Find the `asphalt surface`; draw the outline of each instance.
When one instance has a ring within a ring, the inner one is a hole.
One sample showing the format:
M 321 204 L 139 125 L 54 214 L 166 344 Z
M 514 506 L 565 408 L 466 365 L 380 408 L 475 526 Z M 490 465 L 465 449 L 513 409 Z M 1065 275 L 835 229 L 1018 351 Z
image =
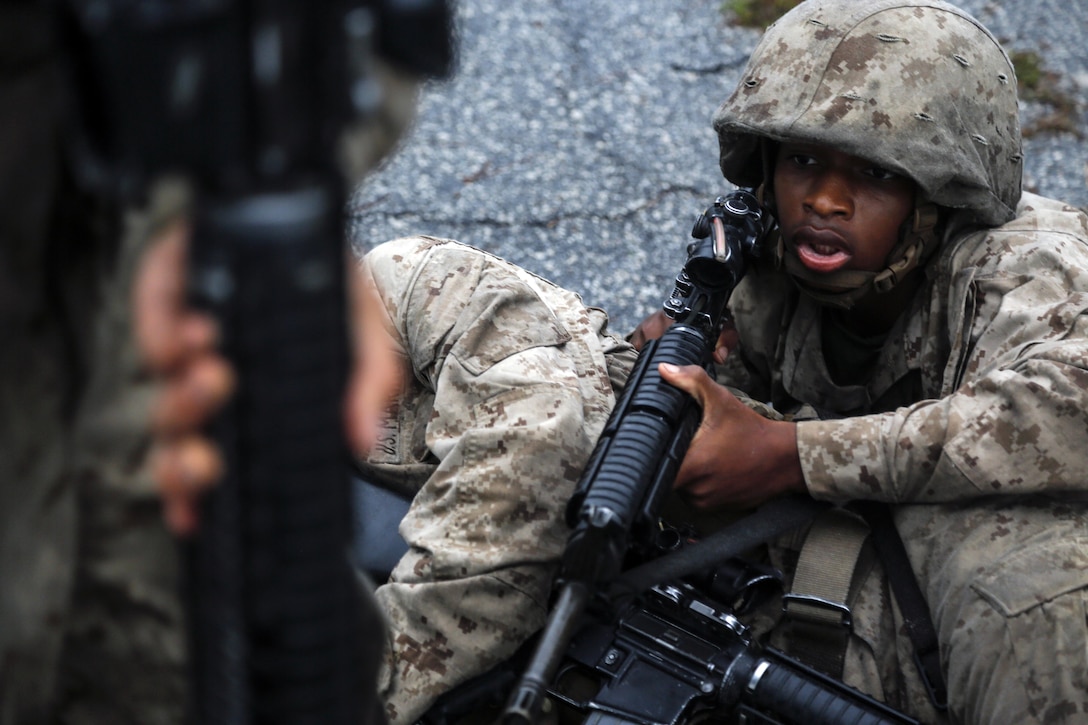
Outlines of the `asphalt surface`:
M 715 109 L 731 90 L 760 34 L 757 30 L 733 27 L 718 0 L 459 0 L 457 7 L 459 59 L 454 79 L 425 87 L 417 123 L 388 162 L 360 186 L 352 200 L 353 238 L 359 251 L 396 236 L 426 234 L 457 239 L 493 252 L 580 293 L 588 304 L 608 309 L 616 331 L 626 332 L 663 301 L 681 264 L 692 221 L 714 197 L 730 189 L 717 168 L 717 143 L 709 122 Z M 1044 133 L 1025 139 L 1025 188 L 1088 208 L 1088 3 L 1083 0 L 961 0 L 960 5 L 980 19 L 1009 50 L 1037 51 L 1046 69 L 1057 74 L 1063 92 L 1078 101 L 1078 132 Z M 1050 112 L 1042 103 L 1022 103 L 1025 126 Z

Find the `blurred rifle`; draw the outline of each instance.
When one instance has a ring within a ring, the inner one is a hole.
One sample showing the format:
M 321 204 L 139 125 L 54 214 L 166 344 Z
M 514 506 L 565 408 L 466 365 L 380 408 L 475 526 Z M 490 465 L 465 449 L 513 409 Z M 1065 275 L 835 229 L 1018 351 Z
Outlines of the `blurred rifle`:
M 211 429 L 229 464 L 226 477 L 204 503 L 200 533 L 186 548 L 186 583 L 193 675 L 192 718 L 204 724 L 283 722 L 345 723 L 361 721 L 368 693 L 362 678 L 363 639 L 361 594 L 350 559 L 350 494 L 342 420 L 342 398 L 348 363 L 343 216 L 345 188 L 338 162 L 338 143 L 347 125 L 375 113 L 383 101 L 371 62 L 378 56 L 418 76 L 444 76 L 452 62 L 451 16 L 445 0 L 62 0 L 85 149 L 81 176 L 126 200 L 137 199 L 150 179 L 165 173 L 181 174 L 196 192 L 189 282 L 194 303 L 211 311 L 220 325 L 223 351 L 239 375 L 238 392 Z

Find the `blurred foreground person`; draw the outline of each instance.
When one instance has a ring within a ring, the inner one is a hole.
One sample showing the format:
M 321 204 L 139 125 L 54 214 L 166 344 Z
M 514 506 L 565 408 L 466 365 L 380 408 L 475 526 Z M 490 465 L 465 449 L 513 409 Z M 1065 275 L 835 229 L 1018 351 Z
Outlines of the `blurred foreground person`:
M 86 190 L 72 140 L 77 135 L 68 40 L 62 29 L 60 3 L 26 2 L 0 6 L 0 184 L 5 212 L 0 221 L 0 572 L 0 723 L 179 723 L 185 719 L 188 695 L 185 614 L 178 594 L 179 568 L 176 534 L 190 534 L 196 521 L 191 499 L 224 470 L 215 448 L 184 433 L 224 402 L 236 385 L 235 375 L 214 350 L 219 332 L 209 317 L 189 315 L 182 305 L 187 282 L 180 273 L 191 190 L 175 179 L 156 180 L 139 209 Z M 343 167 L 352 180 L 371 168 L 391 149 L 413 114 L 419 75 L 400 69 L 395 62 L 372 61 L 379 102 L 365 122 L 351 127 L 343 140 Z M 366 410 L 389 393 L 355 384 L 351 409 Z M 135 326 L 143 340 L 143 352 L 133 343 L 132 287 L 142 308 Z M 373 437 L 362 422 L 350 431 L 362 450 Z M 160 396 L 157 375 L 178 375 Z M 359 612 L 371 627 L 381 627 L 375 612 Z M 366 285 L 352 282 L 354 298 L 362 300 Z M 180 318 L 163 317 L 165 309 L 182 310 Z M 159 438 L 152 453 L 149 420 Z M 148 453 L 160 479 L 149 475 Z

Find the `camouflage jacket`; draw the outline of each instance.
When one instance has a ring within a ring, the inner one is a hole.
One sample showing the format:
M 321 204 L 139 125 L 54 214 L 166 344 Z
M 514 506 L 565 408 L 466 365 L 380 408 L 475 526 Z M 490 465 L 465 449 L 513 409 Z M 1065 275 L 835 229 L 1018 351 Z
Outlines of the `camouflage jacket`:
M 1088 640 L 1083 613 L 1088 597 L 1088 538 L 1084 502 L 1088 417 L 1088 218 L 1084 213 L 1026 193 L 1016 219 L 998 228 L 961 234 L 949 240 L 927 268 L 927 280 L 885 341 L 870 380 L 864 386 L 835 386 L 824 362 L 819 308 L 797 291 L 785 276 L 770 270 L 747 277 L 731 301 L 743 348 L 731 357 L 723 381 L 797 419 L 798 449 L 810 494 L 841 503 L 857 498 L 895 503 L 895 519 L 938 629 L 942 664 L 950 689 L 950 713 L 932 711 L 917 679 L 901 615 L 878 568 L 860 588 L 844 673 L 846 680 L 931 722 L 1073 722 L 1088 709 Z
M 732 304 L 747 375 L 739 380 L 724 379 L 785 414 L 800 413 L 803 400 L 819 418 L 835 422 L 802 422 L 798 427 L 798 443 L 807 484 L 814 497 L 835 500 L 862 498 L 899 503 L 949 502 L 991 495 L 1076 492 L 1084 489 L 1083 451 L 1088 447 L 1088 391 L 1084 388 L 1088 366 L 1088 220 L 1081 212 L 1026 193 L 1017 219 L 998 228 L 969 234 L 946 243 L 941 254 L 928 266 L 926 283 L 889 335 L 870 380 L 865 385 L 841 386 L 832 382 L 821 349 L 820 308 L 792 290 L 788 280 L 774 272 L 750 276 L 738 289 Z
M 389 325 L 411 365 L 412 379 L 408 390 L 386 421 L 385 433 L 368 457 L 367 477 L 414 498 L 399 531 L 411 548 L 376 594 L 391 621 L 389 649 L 380 684 L 391 723 L 413 723 L 442 692 L 510 657 L 545 621 L 553 570 L 568 535 L 562 513 L 634 359 L 632 347 L 607 332 L 604 312 L 584 306 L 578 296 L 490 255 L 444 239 L 414 238 L 382 244 L 364 258 L 389 312 Z
M 175 544 L 163 528 L 156 494 L 139 467 L 147 445 L 148 384 L 139 374 L 129 335 L 128 281 L 137 255 L 137 234 L 123 242 L 118 210 L 75 187 L 67 148 L 62 142 L 71 120 L 55 19 L 47 2 L 0 3 L 0 200 L 0 458 L 0 714 L 0 723 L 164 722 L 179 721 L 184 700 L 181 623 L 174 558 Z
M 732 307 L 744 346 L 730 358 L 727 382 L 801 420 L 797 439 L 812 493 L 837 500 L 869 497 L 895 501 L 897 522 L 940 630 L 942 661 L 951 687 L 953 721 L 992 722 L 1053 719 L 1085 698 L 1084 623 L 1086 548 L 1082 507 L 1032 494 L 1077 492 L 1077 447 L 1052 437 L 1088 435 L 1081 406 L 1037 397 L 1031 423 L 1019 438 L 1010 436 L 1014 421 L 972 433 L 983 447 L 994 438 L 1039 446 L 1038 469 L 1062 480 L 1017 474 L 1022 452 L 977 462 L 1022 495 L 1000 496 L 940 467 L 947 429 L 925 428 L 927 440 L 913 439 L 884 469 L 874 469 L 866 452 L 897 447 L 882 427 L 930 409 L 977 405 L 966 420 L 977 423 L 1003 408 L 981 395 L 1002 396 L 1023 409 L 1024 399 L 1050 391 L 1075 398 L 1086 395 L 1075 377 L 1084 366 L 1085 344 L 1079 328 L 1087 254 L 1084 216 L 1029 196 L 1018 219 L 996 230 L 960 236 L 930 265 L 927 283 L 886 341 L 873 381 L 853 389 L 833 386 L 822 360 L 817 309 L 776 272 L 755 273 L 737 290 Z M 408 393 L 388 417 L 386 434 L 369 458 L 370 477 L 415 498 L 400 531 L 412 548 L 377 594 L 391 621 L 390 643 L 381 683 L 391 722 L 412 722 L 445 690 L 505 659 L 543 622 L 551 573 L 565 539 L 561 510 L 634 358 L 631 349 L 605 331 L 603 313 L 583 307 L 577 297 L 485 253 L 442 240 L 419 238 L 382 245 L 365 260 L 381 289 L 392 328 L 414 375 Z M 876 566 L 857 587 L 854 628 L 843 672 L 847 681 L 929 722 L 949 721 L 930 707 L 912 664 L 913 652 L 882 571 Z M 1021 385 L 1009 385 L 1018 359 L 1027 361 Z M 910 454 L 932 456 L 937 463 L 911 461 Z M 1056 556 L 1067 566 L 1042 566 Z M 915 491 L 909 503 L 896 494 Z

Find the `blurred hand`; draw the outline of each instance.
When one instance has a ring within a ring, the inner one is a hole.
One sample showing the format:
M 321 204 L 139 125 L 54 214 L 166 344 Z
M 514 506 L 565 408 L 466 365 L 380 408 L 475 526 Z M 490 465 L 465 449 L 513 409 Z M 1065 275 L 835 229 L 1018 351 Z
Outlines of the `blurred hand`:
M 385 307 L 369 274 L 353 260 L 349 260 L 349 290 L 352 308 L 353 358 L 354 362 L 348 383 L 348 390 L 345 408 L 345 428 L 349 444 L 356 456 L 363 457 L 375 443 L 385 411 L 404 388 L 407 371 L 405 354 L 390 332 L 392 326 Z
M 133 290 L 134 329 L 137 344 L 149 369 L 161 382 L 161 390 L 151 411 L 151 429 L 153 440 L 151 471 L 162 497 L 166 524 L 178 535 L 190 534 L 196 526 L 196 501 L 204 491 L 223 475 L 223 457 L 210 440 L 203 435 L 202 427 L 226 401 L 234 389 L 234 375 L 228 363 L 216 350 L 218 333 L 213 319 L 187 307 L 186 296 L 188 224 L 180 221 L 169 225 L 152 241 L 141 260 Z
M 630 337 L 631 342 L 637 350 L 641 350 L 648 341 L 660 338 L 670 326 L 674 324 L 674 320 L 668 317 L 662 310 L 658 310 L 645 318 L 638 324 Z M 720 334 L 713 356 L 714 361 L 719 364 L 723 363 L 730 352 L 736 347 L 738 340 L 737 332 L 731 320 L 727 319 Z
M 674 489 L 693 506 L 704 509 L 732 508 L 743 509 L 754 507 L 782 493 L 806 491 L 797 449 L 795 424 L 789 422 L 768 420 L 746 406 L 724 387 L 712 380 L 702 367 L 661 364 L 658 369 L 665 381 L 692 395 L 703 410 L 703 417 L 677 475 Z
M 148 368 L 161 382 L 161 390 L 152 409 L 150 422 L 153 439 L 150 467 L 163 501 L 165 524 L 178 536 L 190 535 L 198 526 L 198 503 L 201 495 L 222 478 L 225 464 L 221 453 L 204 432 L 205 426 L 227 401 L 235 388 L 235 374 L 217 348 L 218 333 L 213 318 L 188 306 L 186 293 L 188 225 L 179 221 L 166 228 L 152 241 L 141 262 L 133 289 L 134 330 L 137 344 Z M 344 410 L 347 442 L 358 456 L 366 452 L 375 440 L 383 411 L 403 385 L 403 361 L 385 328 L 384 307 L 373 286 L 353 259 L 347 261 L 354 362 L 350 373 Z

